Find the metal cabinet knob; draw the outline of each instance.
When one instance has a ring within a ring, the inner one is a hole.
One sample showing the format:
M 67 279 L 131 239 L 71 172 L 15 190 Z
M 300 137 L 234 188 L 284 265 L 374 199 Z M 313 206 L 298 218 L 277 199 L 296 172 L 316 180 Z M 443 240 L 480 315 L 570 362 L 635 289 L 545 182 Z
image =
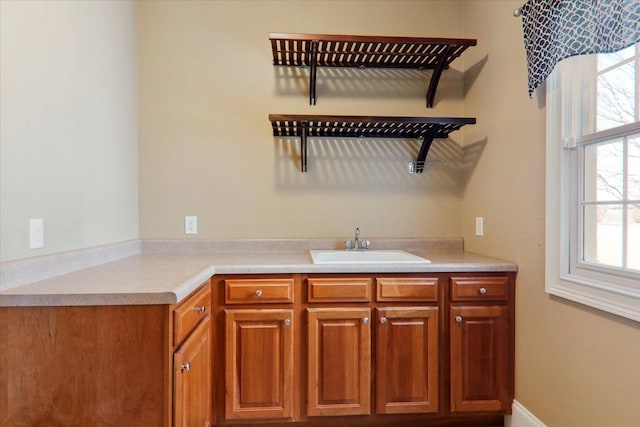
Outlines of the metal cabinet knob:
M 263 295 L 263 291 L 261 290 L 256 290 L 256 293 L 255 293 L 257 297 L 261 297 Z
M 201 314 L 205 312 L 206 310 L 206 306 L 202 305 L 204 306 L 196 307 L 194 307 L 194 308 L 197 312 Z
M 455 319 L 455 320 L 457 323 L 461 323 L 463 320 L 464 319 L 460 316 L 456 316 Z
M 190 363 L 185 363 L 187 364 L 184 364 L 180 366 L 181 370 L 185 372 L 189 372 L 190 370 Z
M 382 324 L 386 324 L 388 320 L 386 317 L 382 317 L 380 320 L 381 325 Z
M 285 325 L 288 326 L 291 324 L 291 320 L 289 319 L 285 319 L 284 322 Z
M 364 317 L 363 319 L 363 323 L 366 324 L 368 324 L 369 320 L 369 319 L 368 317 Z
M 479 290 L 479 293 L 483 295 L 486 294 L 487 290 L 485 287 L 481 287 Z

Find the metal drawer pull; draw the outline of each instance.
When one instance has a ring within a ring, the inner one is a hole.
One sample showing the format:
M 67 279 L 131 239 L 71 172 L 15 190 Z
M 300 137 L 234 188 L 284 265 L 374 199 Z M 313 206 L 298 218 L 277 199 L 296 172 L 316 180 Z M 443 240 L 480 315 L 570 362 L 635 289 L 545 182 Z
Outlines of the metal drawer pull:
M 190 370 L 190 363 L 187 363 L 180 366 L 180 367 L 182 371 L 189 372 Z
M 386 324 L 387 323 L 387 319 L 386 317 L 382 317 L 380 320 L 381 325 L 382 324 Z
M 460 316 L 456 316 L 455 319 L 455 320 L 457 323 L 461 323 L 463 320 L 464 319 Z
M 261 297 L 263 295 L 263 291 L 261 290 L 257 290 L 255 294 L 256 294 L 257 297 Z
M 201 314 L 206 312 L 206 306 L 202 305 L 204 306 L 196 307 L 192 308 L 197 311 L 197 312 Z
M 487 290 L 485 287 L 481 287 L 479 290 L 479 293 L 483 295 L 486 294 Z

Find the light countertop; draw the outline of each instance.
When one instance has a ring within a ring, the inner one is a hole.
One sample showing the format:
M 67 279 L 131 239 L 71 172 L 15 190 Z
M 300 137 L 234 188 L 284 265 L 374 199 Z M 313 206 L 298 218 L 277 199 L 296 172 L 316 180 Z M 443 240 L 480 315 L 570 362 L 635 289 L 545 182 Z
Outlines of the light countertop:
M 517 265 L 511 262 L 457 250 L 409 250 L 414 254 L 431 260 L 431 264 L 325 265 L 313 264 L 308 251 L 297 250 L 290 252 L 273 252 L 252 253 L 246 252 L 219 253 L 143 253 L 57 276 L 0 291 L 0 306 L 49 306 L 170 304 L 179 302 L 206 280 L 215 274 L 327 273 L 412 273 L 457 272 L 508 272 L 517 271 Z

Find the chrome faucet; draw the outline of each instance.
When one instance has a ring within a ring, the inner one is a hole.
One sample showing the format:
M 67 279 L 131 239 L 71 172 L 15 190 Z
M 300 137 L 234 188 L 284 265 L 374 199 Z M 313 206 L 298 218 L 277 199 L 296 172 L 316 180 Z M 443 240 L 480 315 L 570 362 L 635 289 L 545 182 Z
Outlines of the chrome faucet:
M 359 227 L 356 227 L 355 232 L 354 245 L 354 249 L 359 249 L 359 238 L 360 232 Z
M 360 231 L 359 227 L 356 227 L 353 245 L 351 240 L 345 241 L 345 250 L 350 251 L 363 251 L 368 249 L 370 245 L 370 241 L 368 240 L 359 241 Z

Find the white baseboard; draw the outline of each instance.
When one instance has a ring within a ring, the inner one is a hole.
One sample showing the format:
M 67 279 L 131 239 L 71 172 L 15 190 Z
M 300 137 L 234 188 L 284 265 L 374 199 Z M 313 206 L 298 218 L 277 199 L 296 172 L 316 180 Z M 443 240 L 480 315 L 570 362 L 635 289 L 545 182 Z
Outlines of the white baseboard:
M 512 416 L 505 416 L 505 427 L 546 427 L 546 425 L 535 416 L 525 407 L 518 401 L 514 400 L 512 407 Z

